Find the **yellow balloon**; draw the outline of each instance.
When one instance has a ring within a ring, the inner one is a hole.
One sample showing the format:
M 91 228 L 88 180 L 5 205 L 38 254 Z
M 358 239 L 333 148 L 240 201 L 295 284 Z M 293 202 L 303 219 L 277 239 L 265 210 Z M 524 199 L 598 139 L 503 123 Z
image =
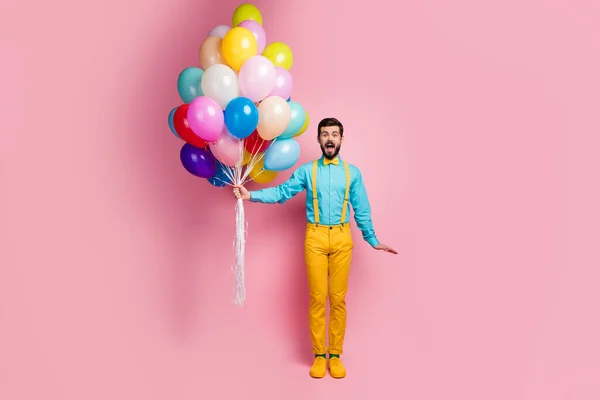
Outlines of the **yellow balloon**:
M 292 136 L 295 137 L 302 135 L 307 129 L 310 122 L 309 116 L 307 112 L 305 110 L 305 115 L 306 115 L 304 124 L 303 125 L 299 131 L 295 134 Z
M 253 155 L 246 150 L 244 148 L 244 155 L 243 153 L 242 164 L 240 165 L 245 165 L 249 163 L 253 157 Z
M 258 45 L 255 37 L 251 31 L 242 27 L 235 27 L 228 31 L 224 37 L 222 43 L 222 53 L 228 65 L 237 72 L 238 72 L 246 60 L 253 56 L 257 55 L 258 49 Z
M 269 183 L 274 180 L 277 176 L 277 172 L 273 171 L 265 170 L 264 167 L 264 157 L 257 162 L 249 173 L 249 177 L 255 182 L 259 184 L 264 184 Z
M 253 20 L 257 22 L 262 25 L 263 22 L 261 14 L 257 7 L 251 4 L 242 4 L 236 8 L 233 14 L 232 21 L 232 27 L 236 27 L 245 20 Z
M 273 42 L 266 46 L 262 54 L 262 55 L 270 60 L 275 66 L 279 66 L 289 70 L 291 69 L 293 62 L 293 54 L 290 47 L 286 44 L 282 42 Z

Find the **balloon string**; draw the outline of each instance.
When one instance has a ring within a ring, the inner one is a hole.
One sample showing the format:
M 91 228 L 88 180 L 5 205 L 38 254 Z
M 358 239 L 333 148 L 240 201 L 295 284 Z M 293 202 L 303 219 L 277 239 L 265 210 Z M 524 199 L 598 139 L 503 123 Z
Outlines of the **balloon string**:
M 235 253 L 235 263 L 232 268 L 235 281 L 234 282 L 234 303 L 239 306 L 243 306 L 246 296 L 244 280 L 245 246 L 247 239 L 247 225 L 245 219 L 243 201 L 242 199 L 238 199 L 236 206 L 236 231 L 234 243 Z
M 272 145 L 272 141 L 268 144 L 264 151 L 255 154 L 257 141 L 254 144 L 252 152 L 252 156 L 249 161 L 247 170 L 242 179 L 243 185 L 249 180 L 254 180 L 252 179 L 248 179 L 249 174 L 254 168 L 264 157 L 266 150 Z M 265 169 L 261 169 L 256 175 L 257 177 Z M 265 140 L 261 138 L 259 139 L 263 142 L 260 146 L 264 144 Z
M 238 198 L 235 208 L 235 216 L 236 224 L 234 240 L 233 244 L 235 253 L 235 261 L 232 267 L 234 282 L 234 297 L 233 302 L 239 306 L 243 306 L 246 298 L 245 281 L 245 246 L 247 241 L 248 229 L 248 225 L 245 216 L 243 200 Z M 243 185 L 248 181 L 253 179 L 249 177 L 250 173 L 259 162 L 263 159 L 266 149 L 260 153 L 256 153 L 258 140 L 253 143 L 250 159 L 245 167 L 242 165 L 245 145 L 245 140 L 243 138 L 238 161 L 235 166 L 224 166 L 223 171 L 229 181 L 228 183 L 217 177 L 215 178 L 230 186 L 239 185 Z M 262 168 L 254 177 L 258 176 L 265 171 Z M 265 139 L 260 138 L 261 142 L 262 147 Z M 271 145 L 272 141 L 267 147 Z
M 239 162 L 232 166 L 224 165 L 223 171 L 227 178 L 231 182 L 225 183 L 229 186 L 240 185 L 244 185 L 249 181 L 255 180 L 249 176 L 252 171 L 264 157 L 266 150 L 271 146 L 272 142 L 260 153 L 256 153 L 258 141 L 255 141 L 250 152 L 251 156 L 246 165 L 242 165 L 244 149 L 244 145 L 240 146 Z M 265 169 L 261 169 L 255 176 L 259 176 Z M 266 142 L 264 139 L 260 138 L 263 143 Z M 245 139 L 243 139 L 241 143 L 245 144 Z M 216 153 L 219 153 L 218 148 Z M 224 184 L 225 182 L 221 180 Z

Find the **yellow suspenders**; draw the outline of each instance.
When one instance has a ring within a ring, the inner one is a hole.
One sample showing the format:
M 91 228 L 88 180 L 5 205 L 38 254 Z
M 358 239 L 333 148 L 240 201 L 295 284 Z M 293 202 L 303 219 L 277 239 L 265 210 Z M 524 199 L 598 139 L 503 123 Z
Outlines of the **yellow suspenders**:
M 317 176 L 318 160 L 314 160 L 313 164 L 312 179 L 312 186 L 313 206 L 314 212 L 315 224 L 319 225 L 319 212 L 318 208 L 317 189 L 316 180 Z
M 320 221 L 319 216 L 318 202 L 317 195 L 317 176 L 318 160 L 313 161 L 312 182 L 312 189 L 313 203 L 315 222 L 318 225 Z M 340 223 L 343 224 L 345 223 L 350 186 L 350 174 L 349 167 L 347 162 L 343 161 L 345 169 L 346 177 L 346 185 L 344 199 L 341 214 L 341 219 Z

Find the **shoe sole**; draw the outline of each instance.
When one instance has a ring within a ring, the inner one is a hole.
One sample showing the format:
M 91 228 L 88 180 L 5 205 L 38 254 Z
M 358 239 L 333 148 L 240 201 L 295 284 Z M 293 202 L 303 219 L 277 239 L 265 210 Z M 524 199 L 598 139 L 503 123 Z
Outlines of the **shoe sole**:
M 332 378 L 337 379 L 341 379 L 346 377 L 346 373 L 345 371 L 343 375 L 339 375 L 333 374 L 332 375 L 331 370 L 329 370 L 329 373 Z

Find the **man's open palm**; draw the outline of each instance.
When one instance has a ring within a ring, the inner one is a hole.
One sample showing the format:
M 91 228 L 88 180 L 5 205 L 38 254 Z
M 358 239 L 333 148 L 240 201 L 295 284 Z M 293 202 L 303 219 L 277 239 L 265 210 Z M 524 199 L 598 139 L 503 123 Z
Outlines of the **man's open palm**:
M 374 247 L 375 249 L 391 253 L 396 254 L 398 254 L 395 250 L 386 245 L 382 244 L 379 244 Z

